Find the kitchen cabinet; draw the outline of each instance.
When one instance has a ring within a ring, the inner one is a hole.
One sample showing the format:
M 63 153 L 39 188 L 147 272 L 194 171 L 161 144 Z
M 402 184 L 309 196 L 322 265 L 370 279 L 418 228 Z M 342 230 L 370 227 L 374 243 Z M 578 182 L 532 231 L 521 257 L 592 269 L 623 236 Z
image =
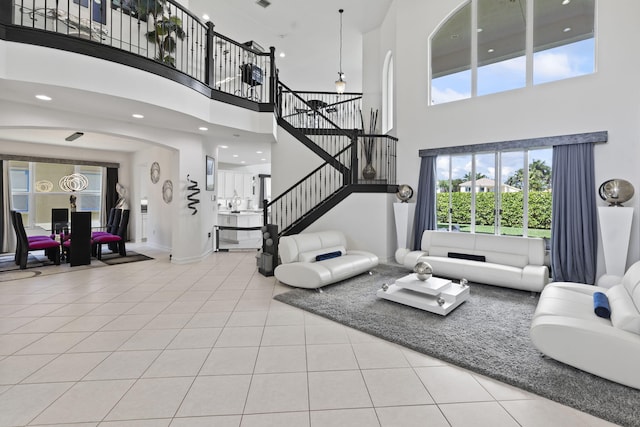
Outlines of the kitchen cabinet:
M 250 173 L 227 171 L 222 170 L 218 172 L 218 199 L 231 199 L 234 195 L 234 190 L 237 194 L 242 200 L 254 197 L 253 190 L 253 174 Z

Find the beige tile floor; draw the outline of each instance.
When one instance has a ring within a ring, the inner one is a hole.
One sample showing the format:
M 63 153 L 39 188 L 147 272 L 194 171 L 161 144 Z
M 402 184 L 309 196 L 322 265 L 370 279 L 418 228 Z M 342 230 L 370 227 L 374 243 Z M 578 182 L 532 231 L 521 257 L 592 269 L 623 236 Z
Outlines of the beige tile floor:
M 610 423 L 354 330 L 273 300 L 272 296 L 289 288 L 257 273 L 254 252 L 215 253 L 197 264 L 171 265 L 168 254 L 143 247 L 133 248 L 156 258 L 151 261 L 83 270 L 0 283 L 0 426 L 151 427 L 240 426 L 244 427 L 455 426 L 610 426 Z

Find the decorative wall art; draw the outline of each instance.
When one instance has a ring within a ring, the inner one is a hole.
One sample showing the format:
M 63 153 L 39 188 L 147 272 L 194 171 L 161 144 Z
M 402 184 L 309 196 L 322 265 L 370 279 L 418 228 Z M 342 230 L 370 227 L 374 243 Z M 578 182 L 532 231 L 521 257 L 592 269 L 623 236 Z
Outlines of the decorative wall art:
M 186 188 L 191 192 L 186 196 L 189 201 L 188 208 L 193 210 L 192 215 L 196 215 L 197 211 L 196 205 L 200 203 L 200 200 L 195 198 L 200 192 L 197 181 L 191 180 L 187 174 L 187 181 L 191 184 Z
M 162 195 L 164 202 L 168 204 L 172 202 L 173 196 L 173 185 L 171 180 L 165 180 L 162 187 Z
M 153 162 L 150 169 L 150 178 L 152 183 L 155 184 L 159 182 L 160 176 L 160 166 L 157 162 Z
M 215 158 L 208 156 L 206 156 L 206 178 L 205 187 L 206 191 L 215 191 Z

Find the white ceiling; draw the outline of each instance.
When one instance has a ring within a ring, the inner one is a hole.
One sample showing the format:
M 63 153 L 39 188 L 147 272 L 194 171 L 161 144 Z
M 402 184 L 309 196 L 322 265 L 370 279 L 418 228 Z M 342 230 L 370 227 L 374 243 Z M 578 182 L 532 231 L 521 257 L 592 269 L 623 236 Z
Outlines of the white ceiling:
M 344 44 L 343 65 L 349 91 L 361 91 L 361 34 L 379 26 L 392 0 L 325 0 L 318 2 L 307 0 L 271 0 L 272 5 L 265 9 L 256 4 L 254 0 L 190 0 L 189 9 L 196 15 L 209 14 L 217 32 L 241 42 L 254 40 L 266 49 L 270 46 L 276 47 L 276 53 L 285 52 L 286 57 L 275 56 L 281 79 L 294 90 L 334 91 L 333 81 L 337 78 L 339 37 L 339 8 L 344 8 L 343 23 Z M 198 126 L 205 126 L 210 129 L 202 134 L 230 148 L 219 150 L 219 162 L 241 165 L 270 163 L 270 136 L 260 135 L 205 123 L 186 115 L 176 115 L 175 111 L 139 104 L 126 99 L 83 93 L 65 88 L 4 81 L 0 80 L 0 107 L 19 104 L 33 106 L 44 114 L 64 111 L 111 119 L 128 124 L 136 123 L 129 112 L 144 109 L 145 125 L 198 134 Z M 0 139 L 13 141 L 73 146 L 103 150 L 134 152 L 149 144 L 141 140 L 132 140 L 84 129 L 14 129 L 0 128 Z M 34 98 L 34 94 L 44 92 L 54 99 L 47 104 Z M 77 131 L 85 132 L 83 136 L 74 142 L 67 142 L 64 138 Z

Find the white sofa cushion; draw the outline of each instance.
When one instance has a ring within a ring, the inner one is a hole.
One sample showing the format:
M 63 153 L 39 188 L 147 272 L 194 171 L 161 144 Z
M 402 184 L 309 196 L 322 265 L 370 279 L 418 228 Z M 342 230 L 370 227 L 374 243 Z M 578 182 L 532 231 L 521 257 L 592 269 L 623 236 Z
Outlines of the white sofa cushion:
M 606 292 L 611 310 L 611 323 L 616 327 L 632 333 L 640 334 L 640 315 L 626 287 L 622 284 L 608 289 Z

